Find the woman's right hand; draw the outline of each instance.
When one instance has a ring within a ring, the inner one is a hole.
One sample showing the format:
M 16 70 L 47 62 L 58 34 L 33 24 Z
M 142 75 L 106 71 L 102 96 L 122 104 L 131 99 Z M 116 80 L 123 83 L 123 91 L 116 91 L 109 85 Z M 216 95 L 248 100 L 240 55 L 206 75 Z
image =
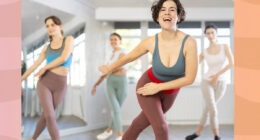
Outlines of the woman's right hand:
M 93 87 L 91 92 L 92 96 L 94 96 L 96 92 L 96 86 Z
M 109 66 L 109 65 L 103 65 L 99 67 L 99 71 L 103 73 L 102 75 L 105 76 L 103 75 L 107 75 L 111 72 Z

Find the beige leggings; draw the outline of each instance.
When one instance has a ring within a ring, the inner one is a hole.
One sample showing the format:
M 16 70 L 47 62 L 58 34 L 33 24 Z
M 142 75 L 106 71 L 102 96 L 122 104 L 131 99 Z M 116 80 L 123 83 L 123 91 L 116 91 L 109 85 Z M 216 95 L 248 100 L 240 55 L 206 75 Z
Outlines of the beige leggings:
M 226 88 L 226 82 L 224 81 L 218 81 L 214 86 L 210 85 L 209 81 L 205 80 L 202 80 L 201 85 L 201 89 L 204 97 L 205 103 L 205 107 L 200 121 L 200 125 L 205 126 L 206 123 L 208 118 L 210 119 L 210 125 L 212 129 L 217 129 L 219 128 L 219 124 L 217 116 L 218 114 L 217 108 L 217 104 L 223 96 L 225 94 Z

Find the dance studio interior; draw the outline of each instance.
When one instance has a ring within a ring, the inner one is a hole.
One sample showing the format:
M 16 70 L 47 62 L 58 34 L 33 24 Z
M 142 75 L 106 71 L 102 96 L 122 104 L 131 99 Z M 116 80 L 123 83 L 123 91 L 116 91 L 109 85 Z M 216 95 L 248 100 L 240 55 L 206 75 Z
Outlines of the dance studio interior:
M 64 98 L 55 111 L 55 115 L 58 125 L 60 138 L 63 140 L 97 140 L 96 136 L 103 132 L 107 127 L 111 119 L 111 109 L 107 97 L 106 80 L 98 85 L 95 96 L 91 94 L 92 87 L 102 74 L 98 68 L 109 60 L 114 49 L 110 46 L 110 35 L 115 32 L 121 35 L 122 38 L 120 46 L 125 49 L 127 53 L 131 52 L 142 40 L 148 37 L 153 36 L 161 31 L 160 25 L 153 21 L 151 11 L 151 7 L 155 0 L 22 0 L 22 46 L 21 59 L 24 65 L 24 69 L 28 69 L 38 58 L 43 48 L 50 43 L 48 39 L 44 18 L 54 15 L 60 18 L 65 36 L 72 35 L 74 38 L 74 49 L 72 53 L 73 58 L 67 78 L 67 90 Z M 217 41 L 228 46 L 233 54 L 234 46 L 234 17 L 233 0 L 180 0 L 186 12 L 186 16 L 185 21 L 177 25 L 178 29 L 194 38 L 197 44 L 197 52 L 198 56 L 209 46 L 209 42 L 204 33 L 205 27 L 210 24 L 214 24 L 218 27 L 217 34 Z M 200 122 L 205 104 L 200 84 L 204 73 L 208 70 L 207 64 L 203 62 L 198 65 L 198 69 L 195 81 L 190 85 L 181 88 L 173 105 L 165 115 L 165 119 L 168 125 L 168 131 L 169 139 L 180 140 L 195 132 Z M 127 95 L 121 107 L 120 112 L 124 133 L 135 118 L 142 110 L 138 102 L 136 95 L 136 87 L 138 80 L 146 70 L 152 66 L 152 55 L 147 53 L 136 60 L 127 64 Z M 38 79 L 34 74 L 47 63 L 43 62 L 22 84 L 23 91 L 22 100 L 22 140 L 29 140 L 33 134 L 42 111 L 36 88 Z M 234 80 L 233 68 L 226 72 L 226 90 L 224 95 L 217 105 L 219 125 L 221 139 L 226 140 L 233 140 L 234 116 Z M 150 126 L 140 133 L 138 140 L 155 140 L 154 129 Z M 207 123 L 198 140 L 211 140 L 214 136 L 208 119 Z M 51 138 L 46 127 L 43 132 L 38 138 L 40 140 L 50 140 Z M 114 132 L 107 140 L 115 140 L 118 135 L 116 129 Z

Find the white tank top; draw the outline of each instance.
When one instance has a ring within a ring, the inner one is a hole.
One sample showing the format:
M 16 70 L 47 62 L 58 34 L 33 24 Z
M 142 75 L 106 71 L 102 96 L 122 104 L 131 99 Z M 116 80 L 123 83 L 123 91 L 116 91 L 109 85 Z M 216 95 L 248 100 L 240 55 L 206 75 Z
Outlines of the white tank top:
M 117 60 L 118 60 L 118 58 L 121 53 L 126 54 L 127 54 L 127 51 L 125 49 L 121 49 L 119 50 L 115 52 L 114 51 L 114 55 L 112 59 L 111 58 L 112 56 L 108 59 L 107 64 L 109 65 L 113 63 Z M 125 65 L 120 68 L 127 69 L 127 65 Z
M 226 57 L 224 45 L 222 45 L 221 44 L 219 53 L 215 54 L 209 54 L 206 48 L 203 52 L 204 58 L 208 66 L 208 71 L 204 74 L 203 79 L 207 80 L 211 80 L 210 76 L 214 75 L 218 72 L 223 69 L 226 63 Z M 218 77 L 218 80 L 224 81 L 225 79 L 226 81 L 226 72 L 222 74 Z

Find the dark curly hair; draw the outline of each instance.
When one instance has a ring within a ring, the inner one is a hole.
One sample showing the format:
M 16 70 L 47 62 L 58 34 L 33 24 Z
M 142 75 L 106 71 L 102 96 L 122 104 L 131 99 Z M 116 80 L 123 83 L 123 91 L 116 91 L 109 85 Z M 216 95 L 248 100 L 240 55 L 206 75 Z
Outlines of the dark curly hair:
M 160 23 L 157 21 L 159 14 L 160 11 L 164 2 L 168 0 L 160 0 L 155 2 L 154 2 L 151 8 L 153 21 L 157 23 L 158 24 Z M 176 3 L 177 9 L 177 13 L 179 17 L 180 20 L 176 23 L 178 24 L 182 22 L 183 21 L 184 21 L 186 14 L 184 9 L 180 1 L 178 0 L 171 0 Z
M 206 34 L 207 29 L 213 28 L 214 30 L 215 28 L 216 32 L 218 27 L 214 24 L 210 24 L 206 26 L 204 32 Z
M 120 39 L 118 40 L 122 40 L 122 38 L 119 34 L 114 32 L 115 33 L 111 33 L 110 36 L 110 37 L 112 36 L 116 36 Z

